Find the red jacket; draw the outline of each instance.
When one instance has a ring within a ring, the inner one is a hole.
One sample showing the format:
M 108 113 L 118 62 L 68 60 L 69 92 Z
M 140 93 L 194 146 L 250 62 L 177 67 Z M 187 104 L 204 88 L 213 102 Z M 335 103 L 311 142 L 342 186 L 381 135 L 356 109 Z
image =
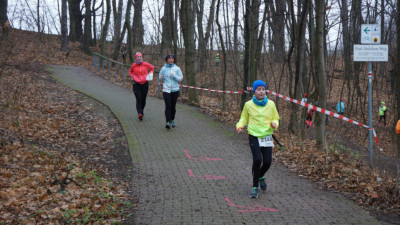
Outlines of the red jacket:
M 148 71 L 149 69 L 151 74 L 152 73 L 154 72 L 154 66 L 146 62 L 142 62 L 139 66 L 137 63 L 133 63 L 129 71 L 131 78 L 136 82 L 140 84 L 143 84 L 147 82 L 146 77 L 148 75 Z

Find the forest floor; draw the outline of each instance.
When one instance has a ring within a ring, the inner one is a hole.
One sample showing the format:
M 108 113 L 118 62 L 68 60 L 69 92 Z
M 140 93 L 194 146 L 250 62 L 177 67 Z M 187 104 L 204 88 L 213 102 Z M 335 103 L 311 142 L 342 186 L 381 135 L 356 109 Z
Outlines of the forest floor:
M 45 64 L 74 65 L 92 69 L 93 57 L 82 54 L 78 43 L 70 43 L 70 54 L 59 51 L 60 38 L 31 32 L 14 31 L 9 41 L 1 40 L 0 47 L 0 101 L 2 105 L 0 122 L 0 165 L 0 198 L 5 204 L 0 206 L 0 223 L 48 224 L 57 221 L 71 222 L 94 221 L 102 221 L 108 223 L 119 221 L 129 224 L 128 209 L 136 207 L 129 172 L 132 166 L 126 141 L 121 127 L 118 122 L 105 106 L 71 90 L 54 81 L 45 70 Z M 350 141 L 347 136 L 342 136 L 328 127 L 328 140 L 330 148 L 324 153 L 315 148 L 315 132 L 313 128 L 307 130 L 305 140 L 281 130 L 276 133 L 285 148 L 275 149 L 274 157 L 300 176 L 310 179 L 320 184 L 326 190 L 339 191 L 375 215 L 381 222 L 389 224 L 400 224 L 400 211 L 399 158 L 382 154 L 374 161 L 374 170 L 368 168 L 369 159 L 364 147 Z M 225 123 L 232 124 L 240 117 L 240 112 L 224 112 L 205 105 L 200 105 L 204 112 L 215 117 Z M 91 191 L 84 193 L 76 183 Z M 385 167 L 392 161 L 392 167 Z M 129 89 L 130 85 L 121 84 Z M 67 183 L 57 182 L 64 179 Z M 157 95 L 153 89 L 151 95 Z M 202 99 L 201 102 L 213 102 Z M 66 191 L 59 191 L 62 186 Z M 36 193 L 31 196 L 26 193 Z M 39 205 L 37 199 L 41 200 Z

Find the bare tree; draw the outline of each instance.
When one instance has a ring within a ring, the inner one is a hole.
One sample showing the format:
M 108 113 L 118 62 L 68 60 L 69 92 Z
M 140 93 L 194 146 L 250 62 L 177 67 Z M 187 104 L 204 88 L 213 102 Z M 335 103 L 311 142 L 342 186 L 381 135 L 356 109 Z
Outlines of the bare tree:
M 37 29 L 38 29 L 37 31 L 39 35 L 41 32 L 41 28 L 40 24 L 41 26 L 40 21 L 41 21 L 40 18 L 40 0 L 37 0 L 37 6 L 36 4 L 37 8 L 37 12 L 36 10 L 37 16 L 37 21 L 36 19 L 37 25 Z
M 177 25 L 178 21 L 179 7 L 180 0 L 175 0 L 175 11 L 174 15 L 175 19 L 174 20 L 175 22 L 173 27 L 174 33 L 173 31 L 174 37 L 173 35 L 174 49 L 174 55 L 177 56 L 178 56 L 178 42 L 180 34 L 179 36 L 178 33 L 178 29 Z
M 361 7 L 362 1 L 356 1 L 352 1 L 351 13 L 350 18 L 352 19 L 352 23 L 351 28 L 353 32 L 352 37 L 353 41 L 352 45 L 361 43 L 360 42 L 361 36 L 360 38 L 361 30 L 361 24 L 363 23 Z M 356 91 L 356 93 L 353 93 L 353 97 L 349 95 L 348 99 L 355 99 L 353 98 L 357 96 L 361 96 L 364 94 L 362 94 L 359 82 L 359 76 L 361 68 L 361 63 L 359 62 L 354 62 L 353 67 L 354 88 L 350 89 L 351 91 L 352 89 Z M 357 112 L 357 104 L 356 106 L 356 114 Z
M 82 25 L 82 21 L 83 17 L 80 8 L 80 4 L 82 0 L 68 0 L 68 4 L 69 16 L 70 22 L 69 37 L 72 42 L 79 41 L 81 41 L 83 33 Z
M 260 0 L 245 0 L 245 11 L 244 22 L 245 26 L 244 33 L 245 46 L 244 67 L 244 72 L 243 87 L 242 85 L 243 90 L 246 90 L 248 86 L 256 80 L 257 76 L 257 61 L 256 57 L 258 44 L 257 42 L 258 34 L 259 23 L 258 18 L 259 14 Z M 243 92 L 241 99 L 240 107 L 242 108 L 247 100 L 246 98 L 246 94 Z
M 284 58 L 285 46 L 284 48 L 285 42 L 284 30 L 285 18 L 285 12 L 286 0 L 277 0 L 273 1 L 271 0 L 269 6 L 270 6 L 270 10 L 272 14 L 272 41 L 274 58 L 274 62 L 282 62 Z M 275 4 L 272 3 L 275 2 Z
M 239 43 L 238 36 L 239 18 L 239 0 L 234 0 L 234 21 L 233 42 L 234 42 L 233 45 L 234 51 L 237 52 L 238 50 Z
M 164 14 L 162 18 L 161 17 L 162 27 L 162 33 L 161 50 L 161 54 L 163 54 L 165 50 L 166 51 L 172 53 L 173 51 L 173 36 L 174 36 L 173 32 L 174 32 L 173 28 L 174 24 L 173 9 L 173 0 L 165 0 L 164 10 Z
M 105 55 L 105 47 L 106 39 L 108 31 L 109 23 L 110 23 L 111 9 L 111 4 L 110 0 L 106 0 L 106 17 L 105 22 L 102 28 L 102 30 L 100 42 L 100 51 L 102 55 Z
M 194 48 L 195 50 L 194 35 L 194 22 L 193 15 L 194 11 L 193 0 L 184 0 L 181 4 L 181 11 L 180 15 L 181 15 L 180 19 L 184 41 L 185 51 L 185 67 L 188 84 L 192 86 L 196 86 L 195 73 L 195 55 Z M 193 89 L 189 89 L 189 100 L 197 103 L 198 101 L 197 91 Z
M 396 122 L 400 117 L 400 63 L 396 63 L 395 73 L 396 73 L 395 81 L 395 85 L 396 103 L 396 110 L 397 108 L 395 115 L 396 115 L 395 120 Z M 400 58 L 400 35 L 398 34 L 400 30 L 400 17 L 398 13 L 400 9 L 400 1 L 397 1 L 397 16 L 396 20 L 397 40 L 397 62 Z M 398 135 L 394 138 L 397 139 L 397 155 L 400 156 L 400 135 Z
M 2 27 L 3 28 L 6 22 L 7 21 L 8 21 L 7 11 L 8 7 L 8 0 L 0 0 L 0 27 Z M 2 33 L 2 30 L 6 30 L 4 29 L 0 29 L 0 33 Z
M 61 15 L 61 34 L 62 38 L 61 49 L 62 51 L 67 52 L 69 48 L 68 32 L 67 17 L 67 0 L 62 0 Z
M 317 61 L 316 68 L 319 79 L 318 91 L 319 95 L 319 107 L 326 108 L 326 73 L 325 62 L 324 45 L 325 13 L 325 1 L 316 1 L 316 49 L 315 47 Z M 325 138 L 325 121 L 326 115 L 322 113 L 317 113 L 315 117 L 316 121 L 316 144 L 324 151 L 326 141 Z
M 215 0 L 212 0 L 211 2 L 209 16 L 206 29 L 206 33 L 204 35 L 202 20 L 203 20 L 204 10 L 204 0 L 197 0 L 198 2 L 198 7 L 196 7 L 197 15 L 197 23 L 198 37 L 199 61 L 199 71 L 204 71 L 206 68 L 206 50 L 208 42 L 210 37 L 210 33 L 214 17 Z
M 96 0 L 93 0 L 92 5 L 92 13 L 93 11 L 92 18 L 93 16 L 92 21 L 92 25 L 93 23 L 92 27 L 93 31 L 92 30 L 93 34 L 93 40 L 92 45 L 96 45 L 97 38 L 96 25 L 96 10 L 95 8 Z M 103 4 L 103 0 L 102 3 L 100 4 Z M 100 5 L 99 9 L 101 7 Z
M 132 44 L 132 32 L 130 22 L 131 9 L 133 4 L 133 2 L 132 0 L 128 0 L 125 17 L 124 27 L 127 31 L 127 39 L 128 53 L 130 60 L 131 64 L 133 61 Z
M 347 87 L 349 91 L 351 87 L 351 82 L 350 82 L 352 77 L 351 74 L 351 52 L 350 37 L 349 24 L 348 5 L 348 1 L 346 0 L 341 0 L 340 9 L 340 15 L 342 27 L 342 33 L 344 57 L 344 75 L 345 83 L 347 83 Z M 350 100 L 350 95 L 348 95 L 347 103 L 348 102 L 349 104 Z M 343 90 L 340 95 L 341 98 L 343 94 Z
M 85 15 L 84 17 L 85 21 L 84 30 L 84 34 L 82 44 L 82 48 L 85 53 L 90 54 L 91 54 L 91 51 L 89 47 L 91 42 L 92 35 L 91 34 L 91 11 L 90 7 L 91 3 L 91 0 L 84 0 L 85 10 Z
M 8 0 L 1 0 L 0 3 L 0 22 L 2 26 L 8 19 L 7 14 L 8 3 Z
M 222 34 L 222 31 L 221 26 L 219 22 L 220 3 L 220 0 L 218 0 L 217 5 L 216 18 L 216 22 L 218 29 L 219 36 L 221 45 L 222 53 L 225 57 L 226 54 L 224 42 Z M 222 90 L 225 91 L 226 89 L 226 77 L 227 69 L 226 60 L 223 60 L 223 79 Z M 225 110 L 225 107 L 226 95 L 224 92 L 223 97 L 222 110 Z
M 120 40 L 121 30 L 122 18 L 122 14 L 123 0 L 119 0 L 118 4 L 117 19 L 115 26 L 114 33 L 113 54 L 113 58 L 114 60 L 118 60 L 118 58 L 120 50 Z
M 309 5 L 308 0 L 301 0 L 303 1 L 298 1 L 299 5 L 298 6 L 301 10 L 297 10 L 301 12 L 298 21 L 294 20 L 292 21 L 292 25 L 295 29 L 294 30 L 295 34 L 292 36 L 294 37 L 292 41 L 294 41 L 296 57 L 295 58 L 295 66 L 296 64 L 295 76 L 294 93 L 290 89 L 291 97 L 297 99 L 301 99 L 301 93 L 304 93 L 303 89 L 303 85 L 302 81 L 306 73 L 306 60 L 305 56 L 306 42 L 305 38 L 306 24 L 306 17 L 307 19 Z M 301 130 L 297 128 L 301 127 L 299 123 L 298 105 L 292 104 L 291 105 L 290 130 L 298 134 Z M 293 5 L 293 1 L 290 1 L 291 9 L 291 13 L 294 14 Z
M 134 0 L 134 14 L 132 27 L 133 39 L 133 48 L 141 47 L 143 46 L 144 30 L 142 15 L 143 1 L 144 0 Z

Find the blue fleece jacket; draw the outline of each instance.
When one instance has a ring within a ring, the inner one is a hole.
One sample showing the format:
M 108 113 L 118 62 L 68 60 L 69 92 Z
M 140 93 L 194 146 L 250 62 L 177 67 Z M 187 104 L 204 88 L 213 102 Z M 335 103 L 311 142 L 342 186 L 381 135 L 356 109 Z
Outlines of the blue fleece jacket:
M 171 65 L 167 64 L 160 70 L 159 77 L 160 82 L 163 82 L 163 92 L 172 93 L 170 92 L 175 92 L 180 90 L 179 86 L 179 82 L 183 81 L 183 76 L 182 72 L 180 68 L 174 64 Z M 164 79 L 161 79 L 162 75 L 164 75 Z

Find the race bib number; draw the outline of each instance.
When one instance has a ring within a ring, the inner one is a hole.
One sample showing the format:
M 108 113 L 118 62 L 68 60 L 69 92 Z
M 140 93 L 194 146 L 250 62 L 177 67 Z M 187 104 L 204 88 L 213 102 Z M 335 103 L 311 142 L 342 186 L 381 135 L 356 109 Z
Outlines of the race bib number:
M 260 148 L 261 147 L 274 147 L 273 138 L 272 140 L 272 135 L 268 135 L 268 136 L 262 138 L 258 138 Z

